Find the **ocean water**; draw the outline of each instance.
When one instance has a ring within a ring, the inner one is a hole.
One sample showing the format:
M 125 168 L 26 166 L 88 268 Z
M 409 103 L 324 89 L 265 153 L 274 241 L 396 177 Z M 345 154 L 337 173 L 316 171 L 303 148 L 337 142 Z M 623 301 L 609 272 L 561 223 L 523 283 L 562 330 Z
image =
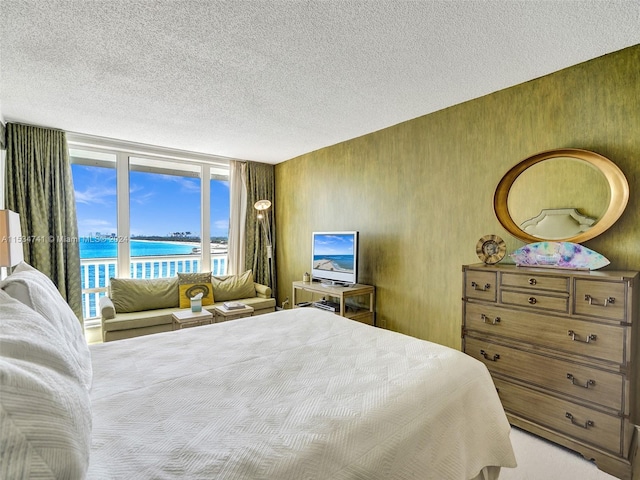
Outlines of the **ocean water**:
M 352 272 L 354 264 L 354 255 L 315 255 L 313 260 L 315 265 L 319 261 L 325 260 L 330 261 L 333 266 L 334 270 L 339 270 Z
M 153 241 L 142 241 L 130 240 L 131 257 L 146 256 L 172 255 L 191 254 L 194 245 L 167 242 Z M 95 258 L 117 258 L 117 251 L 118 241 L 114 239 L 81 238 L 79 242 L 80 254 L 80 259 Z
M 200 267 L 200 256 L 194 257 L 186 256 L 194 254 L 192 245 L 176 243 L 155 241 L 139 241 L 131 240 L 131 263 L 130 278 L 159 278 L 172 277 L 179 273 L 185 273 L 198 272 Z M 79 243 L 80 249 L 80 257 L 89 265 L 81 271 L 83 288 L 105 287 L 108 278 L 115 277 L 118 241 L 107 239 L 81 239 Z M 212 274 L 221 275 L 226 272 L 226 258 L 212 258 Z M 172 258 L 165 260 L 161 259 L 147 260 L 143 257 L 161 257 L 168 256 Z M 86 261 L 90 259 L 100 259 L 100 264 L 92 264 Z M 184 259 L 178 258 L 182 255 L 186 255 Z

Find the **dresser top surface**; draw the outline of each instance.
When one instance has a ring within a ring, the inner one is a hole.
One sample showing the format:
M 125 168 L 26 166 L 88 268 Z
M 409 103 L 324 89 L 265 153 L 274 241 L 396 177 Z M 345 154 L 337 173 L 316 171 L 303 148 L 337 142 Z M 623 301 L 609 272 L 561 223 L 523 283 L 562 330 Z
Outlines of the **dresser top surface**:
M 607 269 L 595 270 L 587 270 L 569 269 L 553 267 L 523 267 L 512 264 L 503 264 L 487 265 L 483 263 L 476 263 L 478 264 L 463 265 L 463 270 L 469 269 L 491 271 L 495 272 L 524 273 L 534 275 L 565 275 L 582 276 L 596 278 L 608 278 L 631 279 L 640 276 L 640 272 L 634 271 L 612 270 Z

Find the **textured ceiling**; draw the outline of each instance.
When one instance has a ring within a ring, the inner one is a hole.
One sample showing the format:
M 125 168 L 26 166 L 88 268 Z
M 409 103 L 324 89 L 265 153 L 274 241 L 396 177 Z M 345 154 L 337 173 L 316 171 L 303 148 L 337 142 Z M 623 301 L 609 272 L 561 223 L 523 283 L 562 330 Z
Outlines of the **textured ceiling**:
M 241 159 L 275 163 L 478 97 L 632 45 L 640 43 L 640 0 L 595 0 L 410 1 L 388 0 L 265 1 L 113 0 L 0 0 L 0 112 L 4 120 L 58 128 L 70 131 Z

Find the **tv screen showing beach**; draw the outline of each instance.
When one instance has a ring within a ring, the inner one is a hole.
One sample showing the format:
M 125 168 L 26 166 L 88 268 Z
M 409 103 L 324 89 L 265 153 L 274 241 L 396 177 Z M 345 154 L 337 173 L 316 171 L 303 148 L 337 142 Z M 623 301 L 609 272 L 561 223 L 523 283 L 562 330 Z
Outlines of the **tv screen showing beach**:
M 349 273 L 353 273 L 355 264 L 354 259 L 354 235 L 350 234 L 318 234 L 314 236 L 313 257 L 313 268 L 319 270 Z

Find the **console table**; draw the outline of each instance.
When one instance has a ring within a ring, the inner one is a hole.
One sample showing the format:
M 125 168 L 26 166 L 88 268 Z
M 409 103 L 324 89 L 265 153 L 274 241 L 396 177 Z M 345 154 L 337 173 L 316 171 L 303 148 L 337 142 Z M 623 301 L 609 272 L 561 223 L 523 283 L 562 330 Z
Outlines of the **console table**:
M 300 300 L 299 295 L 302 291 L 310 292 L 312 298 L 324 297 L 325 298 L 334 298 L 340 306 L 340 310 L 335 314 L 354 320 L 374 326 L 375 324 L 375 287 L 370 285 L 358 284 L 347 287 L 341 286 L 325 285 L 318 282 L 313 282 L 293 281 L 292 307 L 297 308 Z
M 212 324 L 213 315 L 208 311 L 204 309 L 200 312 L 194 312 L 190 309 L 183 309 L 172 314 L 172 329 L 175 330 L 208 324 Z
M 254 315 L 254 308 L 245 304 L 243 308 L 232 309 L 228 309 L 223 306 L 215 306 L 214 309 L 215 319 L 215 323 L 219 323 L 224 321 L 233 320 L 250 316 Z

